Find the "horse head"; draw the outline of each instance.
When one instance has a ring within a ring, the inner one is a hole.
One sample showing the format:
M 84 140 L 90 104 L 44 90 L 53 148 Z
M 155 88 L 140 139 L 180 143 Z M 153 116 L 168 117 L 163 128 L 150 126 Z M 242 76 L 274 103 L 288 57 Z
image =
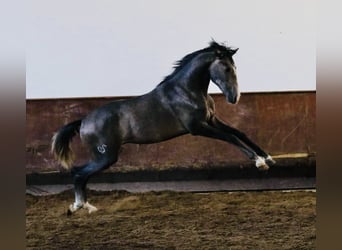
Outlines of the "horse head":
M 214 49 L 215 57 L 209 68 L 210 79 L 218 86 L 225 96 L 227 101 L 230 103 L 235 104 L 239 101 L 240 95 L 237 79 L 236 71 L 236 67 L 232 57 L 239 49 L 232 49 L 228 47 L 223 46 L 214 42 L 210 45 Z

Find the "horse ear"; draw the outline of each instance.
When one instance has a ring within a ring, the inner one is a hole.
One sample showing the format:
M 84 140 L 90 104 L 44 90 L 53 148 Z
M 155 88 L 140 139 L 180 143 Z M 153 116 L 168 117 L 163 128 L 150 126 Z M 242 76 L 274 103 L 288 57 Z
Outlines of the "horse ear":
M 231 55 L 233 55 L 240 49 L 238 48 L 230 50 Z

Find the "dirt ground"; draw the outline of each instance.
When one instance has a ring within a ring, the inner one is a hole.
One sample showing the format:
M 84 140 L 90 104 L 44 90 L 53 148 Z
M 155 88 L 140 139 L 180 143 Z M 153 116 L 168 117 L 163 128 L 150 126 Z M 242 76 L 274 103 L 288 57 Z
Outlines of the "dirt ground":
M 126 192 L 89 192 L 89 201 L 100 209 L 95 213 L 89 215 L 84 209 L 70 216 L 66 214 L 68 205 L 73 201 L 73 191 L 67 191 L 57 195 L 39 197 L 26 195 L 26 241 L 28 249 L 315 249 L 316 232 L 315 228 L 316 216 L 316 193 L 303 191 L 289 192 L 270 191 L 262 192 L 239 192 L 199 193 L 162 192 L 154 192 L 134 194 Z

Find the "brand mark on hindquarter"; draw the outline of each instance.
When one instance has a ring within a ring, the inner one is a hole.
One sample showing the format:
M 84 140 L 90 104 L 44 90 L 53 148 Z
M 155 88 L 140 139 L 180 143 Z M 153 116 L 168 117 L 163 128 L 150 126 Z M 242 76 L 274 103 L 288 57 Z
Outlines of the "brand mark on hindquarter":
M 97 150 L 102 154 L 103 154 L 107 151 L 106 150 L 107 145 L 106 144 L 102 144 L 102 145 L 97 146 Z

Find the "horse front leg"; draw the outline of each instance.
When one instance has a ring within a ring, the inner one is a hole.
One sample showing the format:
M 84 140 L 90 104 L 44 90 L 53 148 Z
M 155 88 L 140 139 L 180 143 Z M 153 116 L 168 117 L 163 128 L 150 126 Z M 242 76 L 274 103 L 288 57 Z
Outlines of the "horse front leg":
M 270 168 L 269 167 L 266 163 L 264 158 L 260 156 L 253 150 L 240 141 L 237 136 L 233 135 L 235 134 L 228 133 L 205 122 L 199 122 L 201 123 L 192 124 L 192 125 L 189 130 L 189 132 L 193 135 L 199 135 L 211 138 L 222 140 L 232 144 L 236 146 L 250 159 L 254 161 L 257 168 L 261 170 L 267 170 Z
M 210 124 L 215 127 L 222 130 L 235 136 L 245 144 L 257 153 L 257 155 L 265 159 L 265 160 L 268 164 L 272 165 L 276 163 L 269 154 L 268 154 L 263 150 L 256 144 L 251 140 L 242 132 L 235 128 L 231 127 L 223 122 L 219 119 L 216 117 L 214 115 L 210 121 Z

